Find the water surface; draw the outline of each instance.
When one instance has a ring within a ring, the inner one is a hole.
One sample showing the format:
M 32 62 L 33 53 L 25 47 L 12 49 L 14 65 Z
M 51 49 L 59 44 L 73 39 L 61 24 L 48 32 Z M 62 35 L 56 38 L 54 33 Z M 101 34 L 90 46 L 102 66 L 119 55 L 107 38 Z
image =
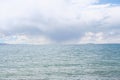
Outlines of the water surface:
M 120 45 L 116 44 L 103 44 L 99 45 L 95 44 L 97 45 L 0 45 L 0 80 L 4 79 L 5 80 L 21 80 L 19 79 L 28 80 L 120 80 Z

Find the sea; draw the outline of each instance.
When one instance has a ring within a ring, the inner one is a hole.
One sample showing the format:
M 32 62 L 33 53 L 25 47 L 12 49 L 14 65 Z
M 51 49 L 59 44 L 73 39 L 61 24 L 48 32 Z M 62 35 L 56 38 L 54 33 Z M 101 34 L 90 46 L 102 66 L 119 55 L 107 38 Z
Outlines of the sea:
M 0 45 L 0 80 L 120 80 L 120 44 L 90 44 L 70 45 L 16 45 L 12 45 L 8 44 L 10 45 Z

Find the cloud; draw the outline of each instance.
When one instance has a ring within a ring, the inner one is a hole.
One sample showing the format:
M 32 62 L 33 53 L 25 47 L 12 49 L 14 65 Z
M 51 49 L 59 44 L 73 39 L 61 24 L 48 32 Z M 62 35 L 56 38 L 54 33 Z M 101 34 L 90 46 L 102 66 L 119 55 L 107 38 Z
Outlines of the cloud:
M 20 35 L 8 36 L 3 40 L 9 44 L 51 44 L 53 42 L 43 36 L 37 38 L 37 39 L 29 36 L 29 37 L 23 34 L 18 34 Z
M 119 36 L 120 26 L 119 28 L 120 22 L 120 15 L 119 17 L 120 11 L 120 6 L 118 5 L 113 5 L 112 3 L 100 4 L 99 5 L 100 0 L 10 0 L 12 1 L 6 0 L 1 0 L 0 3 L 0 36 L 1 40 L 2 40 L 7 43 L 27 43 L 32 44 L 59 43 L 71 43 L 75 44 L 80 43 L 87 43 L 91 42 L 98 43 L 108 43 L 106 42 L 113 43 L 119 43 L 120 41 Z M 115 34 L 110 34 L 110 33 L 114 33 Z M 12 38 L 15 37 L 17 38 Z M 112 40 L 110 39 L 113 38 Z
M 104 41 L 105 36 L 103 32 L 91 33 L 93 32 L 89 32 L 85 33 L 85 36 L 81 39 L 79 43 L 106 43 L 105 39 Z

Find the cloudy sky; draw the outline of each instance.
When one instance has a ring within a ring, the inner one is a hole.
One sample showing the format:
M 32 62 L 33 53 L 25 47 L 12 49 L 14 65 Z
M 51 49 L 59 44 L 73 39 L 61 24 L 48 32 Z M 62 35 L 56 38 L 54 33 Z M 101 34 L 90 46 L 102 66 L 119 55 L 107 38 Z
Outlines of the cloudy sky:
M 120 0 L 0 0 L 0 43 L 19 44 L 74 44 L 93 43 L 120 43 Z

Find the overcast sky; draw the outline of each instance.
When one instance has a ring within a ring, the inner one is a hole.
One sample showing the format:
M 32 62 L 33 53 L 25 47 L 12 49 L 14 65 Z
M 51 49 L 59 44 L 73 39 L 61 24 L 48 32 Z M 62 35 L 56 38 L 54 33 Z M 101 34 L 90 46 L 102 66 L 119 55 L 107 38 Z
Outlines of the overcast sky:
M 73 44 L 92 43 L 120 43 L 120 0 L 0 0 L 0 43 L 19 44 Z

